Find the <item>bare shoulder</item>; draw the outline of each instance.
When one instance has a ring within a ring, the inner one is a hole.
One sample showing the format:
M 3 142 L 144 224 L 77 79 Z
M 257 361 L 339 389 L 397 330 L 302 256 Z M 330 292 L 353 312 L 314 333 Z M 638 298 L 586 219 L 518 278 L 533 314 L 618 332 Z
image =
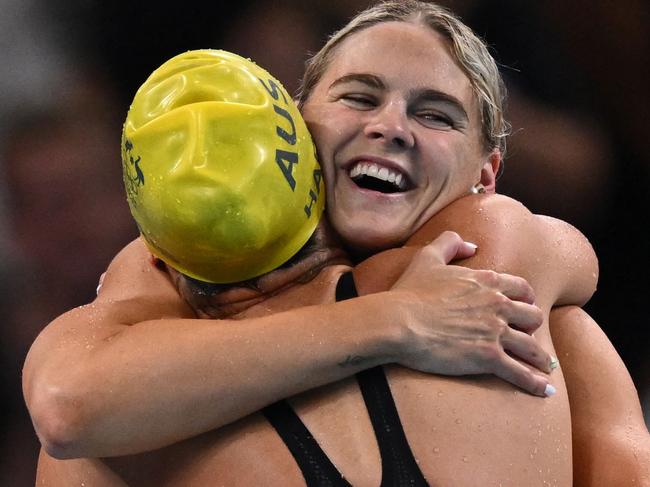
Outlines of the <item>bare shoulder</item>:
M 71 310 L 57 318 L 47 327 L 44 334 L 62 332 L 71 328 L 79 332 L 88 329 L 90 324 L 95 331 L 100 329 L 109 334 L 117 332 L 125 326 L 129 326 L 144 321 L 169 317 L 178 318 L 195 317 L 189 306 L 179 295 L 167 272 L 158 266 L 143 241 L 139 237 L 127 245 L 114 257 L 104 275 L 102 284 L 96 299 L 91 303 Z
M 104 276 L 102 285 L 97 298 L 96 302 L 130 301 L 138 299 L 157 300 L 179 300 L 180 298 L 168 274 L 164 269 L 157 265 L 151 253 L 141 238 L 137 238 L 124 247 L 112 260 Z
M 109 335 L 119 331 L 125 326 L 129 326 L 143 321 L 171 317 L 196 317 L 189 306 L 179 295 L 165 270 L 157 266 L 143 241 L 139 237 L 127 245 L 114 257 L 104 275 L 103 283 L 97 297 L 92 303 L 72 309 L 55 319 L 43 331 L 37 342 L 50 337 L 56 338 L 59 334 L 67 334 L 69 329 L 80 335 L 89 330 L 98 336 L 104 333 Z
M 475 268 L 489 269 L 521 276 L 529 280 L 537 290 L 545 290 L 554 304 L 584 304 L 591 296 L 595 290 L 598 274 L 598 263 L 593 248 L 583 234 L 570 224 L 554 218 L 533 214 L 521 203 L 504 195 L 485 194 L 464 197 L 449 205 L 430 220 L 409 240 L 408 245 L 421 245 L 431 240 L 446 230 L 454 230 L 466 240 L 474 242 L 480 247 L 476 255 L 463 264 Z
M 28 352 L 23 371 L 23 386 L 26 401 L 31 408 L 33 395 L 39 388 L 39 378 L 56 377 L 60 370 L 70 370 L 70 358 L 74 357 L 74 364 L 81 365 L 97 353 L 95 349 L 105 345 L 133 325 L 146 321 L 172 317 L 181 318 L 196 318 L 187 304 L 175 291 L 165 272 L 157 268 L 151 260 L 151 256 L 142 242 L 137 240 L 128 245 L 113 259 L 106 273 L 103 286 L 96 300 L 89 304 L 72 309 L 53 320 L 41 331 Z
M 80 349 L 82 353 L 88 352 L 84 347 L 92 341 L 101 341 L 118 334 L 127 328 L 139 322 L 167 317 L 196 317 L 188 305 L 176 292 L 165 272 L 154 265 L 151 259 L 151 255 L 142 241 L 136 239 L 120 251 L 110 264 L 105 276 L 102 288 L 96 300 L 91 303 L 68 311 L 55 319 L 42 330 L 32 346 L 28 355 L 25 370 L 27 375 L 36 366 L 52 355 L 52 349 L 57 350 L 64 356 L 72 351 Z

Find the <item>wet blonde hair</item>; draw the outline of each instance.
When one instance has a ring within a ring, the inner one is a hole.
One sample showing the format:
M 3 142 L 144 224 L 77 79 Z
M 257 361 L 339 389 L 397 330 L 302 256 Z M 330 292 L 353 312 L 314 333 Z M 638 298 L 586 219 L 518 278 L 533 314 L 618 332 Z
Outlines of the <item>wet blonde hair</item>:
M 456 16 L 447 9 L 438 5 L 414 0 L 395 1 L 391 0 L 381 2 L 357 14 L 348 24 L 331 36 L 326 44 L 313 56 L 307 61 L 305 73 L 298 94 L 298 102 L 300 109 L 306 103 L 314 88 L 323 76 L 336 52 L 337 46 L 345 39 L 355 33 L 377 24 L 394 21 L 408 22 L 428 27 L 445 37 L 450 42 L 451 52 L 469 80 L 477 98 L 481 119 L 484 147 L 487 153 L 497 148 L 504 157 L 506 149 L 506 140 L 510 127 L 504 117 L 505 87 L 497 65 L 484 42 Z

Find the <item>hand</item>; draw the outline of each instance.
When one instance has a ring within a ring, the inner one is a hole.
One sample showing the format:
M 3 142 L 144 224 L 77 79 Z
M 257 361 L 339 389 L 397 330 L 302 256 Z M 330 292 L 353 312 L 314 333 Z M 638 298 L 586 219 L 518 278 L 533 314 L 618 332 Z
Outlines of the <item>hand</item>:
M 476 270 L 447 264 L 456 258 L 464 258 L 473 256 L 476 246 L 463 241 L 455 232 L 444 232 L 441 236 L 419 250 L 392 289 L 401 295 L 407 329 L 404 353 L 398 361 L 401 365 L 425 372 L 447 375 L 457 375 L 491 373 L 531 393 L 542 396 L 552 395 L 554 390 L 546 377 L 536 373 L 513 356 L 548 374 L 551 369 L 551 358 L 531 335 L 543 323 L 543 312 L 534 304 L 534 292 L 528 283 L 522 278 L 492 271 Z

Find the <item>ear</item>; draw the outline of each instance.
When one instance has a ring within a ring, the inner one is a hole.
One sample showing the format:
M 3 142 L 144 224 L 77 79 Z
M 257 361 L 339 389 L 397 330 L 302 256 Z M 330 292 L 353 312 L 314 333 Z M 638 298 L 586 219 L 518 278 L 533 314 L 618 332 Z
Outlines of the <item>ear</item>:
M 496 189 L 496 178 L 501 162 L 501 155 L 500 150 L 495 148 L 488 157 L 481 170 L 480 182 L 484 187 L 486 193 L 494 193 Z

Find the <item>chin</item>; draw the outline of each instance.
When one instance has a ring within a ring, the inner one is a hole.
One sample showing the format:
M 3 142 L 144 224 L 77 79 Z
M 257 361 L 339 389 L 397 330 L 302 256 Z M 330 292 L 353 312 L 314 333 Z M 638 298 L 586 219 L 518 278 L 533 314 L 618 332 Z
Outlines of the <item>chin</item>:
M 347 226 L 339 231 L 341 237 L 350 251 L 354 254 L 360 256 L 365 256 L 379 252 L 387 249 L 401 246 L 406 241 L 408 237 L 403 237 L 402 232 L 382 230 L 380 233 L 377 226 L 362 225 L 355 227 Z

